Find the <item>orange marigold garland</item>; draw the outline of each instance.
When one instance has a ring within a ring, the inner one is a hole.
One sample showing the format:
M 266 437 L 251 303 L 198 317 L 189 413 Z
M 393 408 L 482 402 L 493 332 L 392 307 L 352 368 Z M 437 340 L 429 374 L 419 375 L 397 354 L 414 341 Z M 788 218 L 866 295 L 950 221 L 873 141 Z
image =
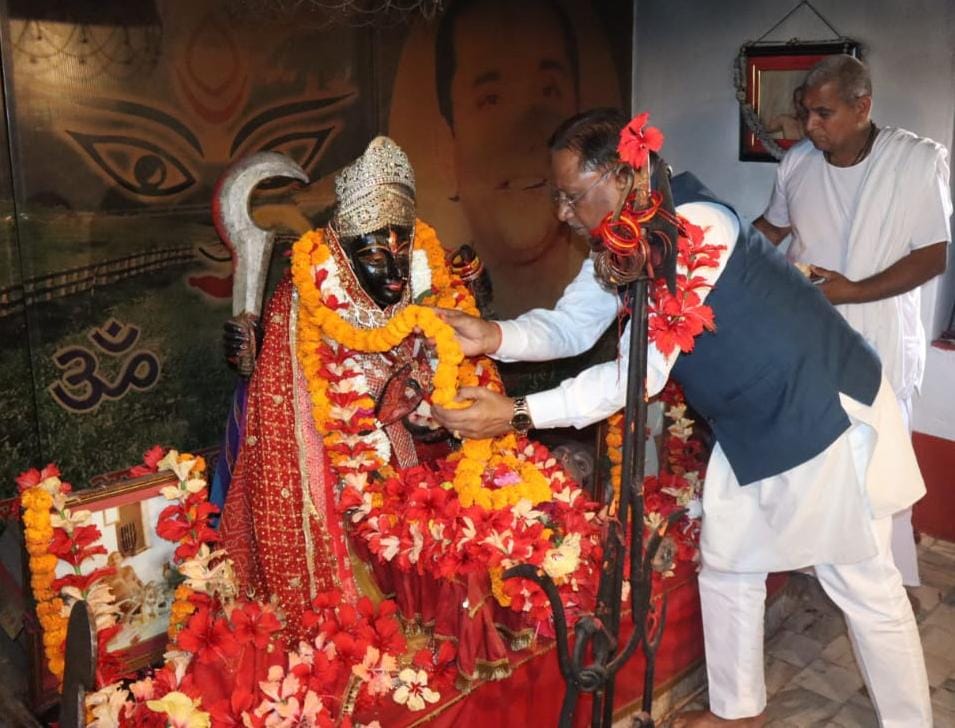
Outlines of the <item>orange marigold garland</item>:
M 51 510 L 54 504 L 53 494 L 59 495 L 69 491 L 70 485 L 59 480 L 59 471 L 55 465 L 49 464 L 41 471 L 34 469 L 21 474 L 17 480 L 20 490 L 26 548 L 29 558 L 32 591 L 36 605 L 37 616 L 41 626 L 44 651 L 49 671 L 62 683 L 64 667 L 64 652 L 67 618 L 63 613 L 63 602 L 54 587 L 57 557 L 49 552 L 54 533 L 51 521 Z
M 352 306 L 338 279 L 338 271 L 322 230 L 309 231 L 292 248 L 292 277 L 300 302 L 297 349 L 299 360 L 309 388 L 316 427 L 322 434 L 329 459 L 341 482 L 362 492 L 370 473 L 379 472 L 389 461 L 390 447 L 386 436 L 374 419 L 375 404 L 354 353 L 388 352 L 416 331 L 435 342 L 437 359 L 430 401 L 445 407 L 464 407 L 454 399 L 461 386 L 486 386 L 497 391 L 504 391 L 495 366 L 487 357 L 464 358 L 451 327 L 445 324 L 430 306 L 450 308 L 477 315 L 477 308 L 468 287 L 449 271 L 443 250 L 432 227 L 418 220 L 415 228 L 412 262 L 412 292 L 422 305 L 411 304 L 396 312 L 383 327 L 371 328 L 355 327 L 337 312 Z M 471 492 L 473 479 L 462 473 L 461 490 Z M 489 443 L 474 443 L 469 450 L 483 453 L 493 446 Z M 467 471 L 468 457 L 460 459 Z
M 98 644 L 97 677 L 103 680 L 112 680 L 121 665 L 105 647 L 122 627 L 117 624 L 115 598 L 103 579 L 115 571 L 112 567 L 102 566 L 84 573 L 84 564 L 94 557 L 106 554 L 106 550 L 99 542 L 101 535 L 99 528 L 89 522 L 92 514 L 85 510 L 74 510 L 67 505 L 68 496 L 72 489 L 69 483 L 61 481 L 58 468 L 51 464 L 41 471 L 34 469 L 22 473 L 17 479 L 21 492 L 26 545 L 30 558 L 31 585 L 42 630 L 42 640 L 49 670 L 62 682 L 64 667 L 64 650 L 68 617 L 72 604 L 81 599 L 88 603 L 92 611 Z M 56 577 L 57 565 L 61 560 L 71 568 L 64 576 Z

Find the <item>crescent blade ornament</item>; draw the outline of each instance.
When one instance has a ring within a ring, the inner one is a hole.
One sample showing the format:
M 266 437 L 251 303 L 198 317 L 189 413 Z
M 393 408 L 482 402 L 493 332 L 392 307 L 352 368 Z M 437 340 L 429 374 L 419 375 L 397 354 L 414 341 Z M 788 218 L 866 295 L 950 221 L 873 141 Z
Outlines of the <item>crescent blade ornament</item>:
M 229 167 L 217 183 L 213 198 L 213 220 L 217 233 L 232 254 L 234 279 L 233 286 L 233 317 L 248 314 L 258 317 L 261 311 L 262 301 L 275 234 L 273 230 L 262 229 L 253 221 L 250 211 L 251 196 L 255 188 L 264 181 L 278 177 L 294 179 L 308 184 L 308 176 L 301 167 L 285 155 L 275 152 L 259 152 L 241 159 Z

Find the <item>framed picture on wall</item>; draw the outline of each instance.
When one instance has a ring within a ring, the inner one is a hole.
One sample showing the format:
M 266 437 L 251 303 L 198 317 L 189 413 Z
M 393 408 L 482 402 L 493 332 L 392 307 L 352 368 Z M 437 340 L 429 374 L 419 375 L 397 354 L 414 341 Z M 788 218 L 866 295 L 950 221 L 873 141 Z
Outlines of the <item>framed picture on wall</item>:
M 860 53 L 859 43 L 838 41 L 834 43 L 793 43 L 777 45 L 754 45 L 743 48 L 739 62 L 745 97 L 740 103 L 740 145 L 739 160 L 744 161 L 778 161 L 786 150 L 803 138 L 804 133 L 800 105 L 801 85 L 809 69 L 828 55 L 847 53 L 859 57 Z

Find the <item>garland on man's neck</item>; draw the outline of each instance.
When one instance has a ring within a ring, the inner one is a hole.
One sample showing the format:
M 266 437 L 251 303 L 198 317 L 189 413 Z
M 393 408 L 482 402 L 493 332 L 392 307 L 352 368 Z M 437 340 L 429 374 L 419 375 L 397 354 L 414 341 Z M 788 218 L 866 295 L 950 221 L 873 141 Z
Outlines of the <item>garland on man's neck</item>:
M 685 353 L 692 351 L 695 337 L 705 329 L 713 331 L 715 327 L 712 309 L 702 303 L 701 292 L 712 286 L 698 273 L 700 269 L 718 267 L 721 253 L 726 247 L 704 244 L 704 230 L 667 208 L 659 191 L 652 191 L 647 209 L 637 211 L 633 206 L 634 196 L 628 196 L 621 209 L 609 214 L 591 233 L 602 240 L 608 263 L 614 272 L 619 272 L 627 280 L 633 280 L 645 267 L 652 280 L 648 318 L 649 340 L 667 357 L 675 350 Z M 664 137 L 658 129 L 646 125 L 650 115 L 641 112 L 621 132 L 617 151 L 621 162 L 631 168 L 634 174 L 648 165 L 651 152 L 657 152 L 662 148 Z M 672 293 L 663 278 L 655 277 L 651 263 L 651 235 L 665 238 L 656 243 L 667 247 L 676 244 L 678 276 Z M 660 215 L 676 229 L 677 241 L 672 240 L 660 230 L 648 233 L 649 222 Z

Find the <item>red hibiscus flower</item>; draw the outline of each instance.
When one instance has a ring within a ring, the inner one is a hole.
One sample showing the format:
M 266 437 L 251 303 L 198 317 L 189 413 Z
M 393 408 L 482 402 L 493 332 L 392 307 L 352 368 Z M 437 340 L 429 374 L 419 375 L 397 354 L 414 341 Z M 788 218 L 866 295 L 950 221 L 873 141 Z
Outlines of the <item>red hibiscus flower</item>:
M 620 132 L 620 141 L 617 149 L 620 159 L 636 169 L 643 167 L 647 162 L 650 151 L 657 152 L 663 147 L 664 135 L 655 127 L 645 127 L 650 115 L 645 112 L 634 117 L 626 127 Z
M 143 464 L 132 467 L 128 472 L 133 477 L 137 477 L 158 471 L 158 463 L 165 456 L 165 451 L 163 447 L 159 445 L 155 445 L 143 454 Z
M 50 463 L 41 470 L 34 468 L 28 470 L 20 474 L 16 479 L 17 484 L 21 493 L 29 488 L 37 486 L 44 480 L 51 477 L 60 477 L 61 473 L 55 464 Z
M 262 609 L 257 603 L 248 603 L 240 609 L 234 609 L 231 615 L 231 621 L 235 637 L 239 644 L 251 643 L 259 650 L 265 649 L 268 645 L 272 635 L 282 629 L 282 625 L 270 609 Z
M 209 712 L 214 728 L 238 728 L 244 725 L 242 718 L 242 713 L 247 712 L 251 713 L 254 706 L 252 693 L 242 689 L 237 689 L 232 694 L 230 699 L 222 699 L 210 707 Z
M 234 634 L 230 630 L 225 620 L 221 619 L 214 620 L 209 609 L 202 608 L 191 617 L 187 625 L 179 634 L 178 643 L 181 648 L 195 654 L 199 662 L 208 663 L 214 662 L 237 655 L 239 651 L 239 646 Z
M 63 528 L 56 528 L 49 549 L 52 554 L 74 566 L 78 566 L 86 559 L 99 554 L 107 554 L 106 548 L 98 543 L 102 533 L 96 525 L 76 526 L 73 531 L 72 538 Z

